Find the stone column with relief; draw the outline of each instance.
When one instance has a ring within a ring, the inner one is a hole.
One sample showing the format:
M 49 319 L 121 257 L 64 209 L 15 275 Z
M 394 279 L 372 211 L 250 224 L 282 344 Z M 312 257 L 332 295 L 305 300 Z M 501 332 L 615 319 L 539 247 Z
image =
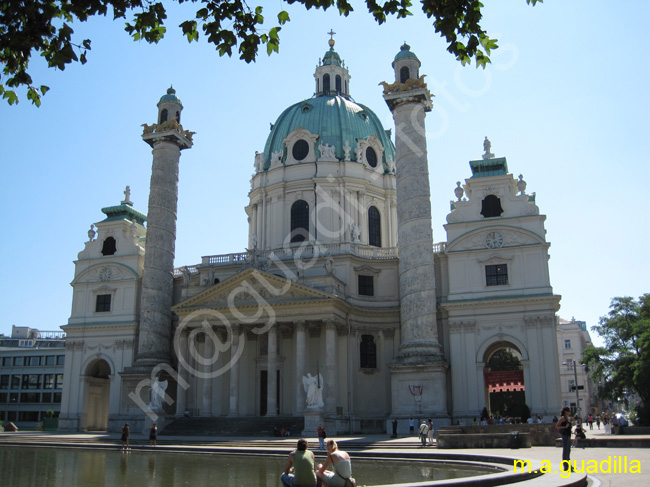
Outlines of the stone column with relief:
M 422 406 L 422 413 L 436 418 L 436 424 L 448 423 L 446 371 L 448 366 L 444 358 L 438 338 L 432 226 L 429 179 L 425 124 L 425 113 L 432 109 L 431 95 L 419 72 L 420 62 L 405 43 L 394 60 L 395 82 L 391 84 L 384 83 L 384 98 L 393 115 L 396 129 L 396 186 L 399 259 L 400 307 L 400 348 L 395 362 L 390 365 L 391 373 L 392 416 L 408 416 L 415 413 L 413 394 L 422 396 L 415 398 Z

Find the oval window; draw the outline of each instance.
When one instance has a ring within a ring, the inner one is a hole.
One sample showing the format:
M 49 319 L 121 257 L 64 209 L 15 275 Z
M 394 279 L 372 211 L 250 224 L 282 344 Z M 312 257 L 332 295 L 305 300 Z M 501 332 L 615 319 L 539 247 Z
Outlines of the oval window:
M 309 153 L 309 145 L 306 141 L 301 139 L 296 142 L 293 146 L 292 151 L 293 158 L 298 161 L 305 159 Z
M 366 151 L 366 159 L 369 165 L 374 168 L 376 167 L 378 162 L 377 155 L 375 151 L 372 147 L 368 147 Z

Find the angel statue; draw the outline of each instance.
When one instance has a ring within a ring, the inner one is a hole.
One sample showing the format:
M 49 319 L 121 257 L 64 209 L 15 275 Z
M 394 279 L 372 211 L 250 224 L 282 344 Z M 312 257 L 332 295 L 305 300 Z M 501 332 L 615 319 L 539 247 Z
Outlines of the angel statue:
M 150 410 L 162 410 L 162 402 L 165 395 L 165 392 L 168 385 L 168 380 L 160 381 L 157 376 L 151 387 L 151 398 L 149 406 Z
M 306 402 L 308 408 L 321 408 L 324 406 L 322 393 L 323 389 L 323 381 L 322 374 L 319 373 L 318 376 L 313 376 L 309 373 L 302 378 L 303 384 L 306 394 Z

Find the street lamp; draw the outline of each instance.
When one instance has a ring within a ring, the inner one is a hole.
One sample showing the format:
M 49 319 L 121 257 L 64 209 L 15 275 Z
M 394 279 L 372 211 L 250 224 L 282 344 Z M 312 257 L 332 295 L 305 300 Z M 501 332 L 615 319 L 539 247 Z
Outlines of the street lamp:
M 579 392 L 577 380 L 577 373 L 576 362 L 573 358 L 571 361 L 573 366 L 574 374 L 574 387 L 576 394 L 576 413 L 577 415 L 580 409 L 579 402 Z M 563 366 L 564 365 L 568 367 L 569 366 L 569 362 L 563 362 Z

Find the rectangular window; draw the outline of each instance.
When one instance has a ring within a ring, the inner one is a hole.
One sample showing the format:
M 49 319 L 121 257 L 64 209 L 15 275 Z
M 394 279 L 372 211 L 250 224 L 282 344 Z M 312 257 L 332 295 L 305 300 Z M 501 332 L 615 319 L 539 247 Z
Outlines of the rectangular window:
M 40 366 L 42 362 L 42 357 L 40 356 L 30 356 L 32 357 L 27 357 L 28 359 L 28 365 L 31 366 Z
M 43 388 L 46 389 L 53 389 L 54 387 L 54 375 L 52 374 L 46 374 L 44 375 L 44 379 Z
M 497 265 L 485 265 L 486 282 L 486 286 L 508 285 L 508 275 L 507 264 L 499 264 Z
M 57 365 L 64 365 L 65 359 L 65 355 L 58 355 L 56 361 Z
M 23 361 L 24 357 L 22 356 L 18 356 L 20 357 L 14 357 L 13 360 L 13 365 L 16 366 L 23 366 L 24 360 Z
M 565 339 L 564 342 L 564 348 L 567 349 L 571 349 L 571 340 L 569 339 Z
M 9 375 L 4 375 L 0 376 L 0 389 L 9 389 L 10 377 Z
M 43 392 L 45 393 L 42 393 L 42 403 L 51 403 L 52 401 L 52 393 L 47 392 Z
M 63 374 L 56 374 L 55 377 L 55 389 L 62 389 L 63 385 Z
M 97 295 L 96 300 L 96 307 L 95 312 L 110 312 L 112 294 L 105 294 L 103 295 Z
M 21 395 L 20 402 L 23 403 L 33 403 L 40 402 L 40 393 L 22 393 Z
M 12 403 L 18 403 L 19 401 L 19 393 L 10 393 L 9 398 L 9 402 Z
M 49 355 L 45 357 L 45 365 L 48 366 L 52 366 L 56 365 L 56 356 L 52 355 Z
M 573 380 L 568 380 L 568 391 L 571 392 L 575 392 L 575 388 L 574 390 L 575 385 L 575 381 Z
M 374 296 L 374 287 L 373 276 L 359 275 L 358 278 L 358 291 L 359 295 L 370 296 Z
M 62 393 L 53 393 L 53 403 L 61 403 Z
M 29 375 L 25 374 L 26 375 L 22 375 L 21 388 L 22 389 L 28 389 L 29 387 Z
M 8 394 L 4 392 L 2 393 L 0 393 L 0 403 L 5 404 L 7 401 Z
M 21 377 L 20 375 L 12 375 L 11 384 L 11 388 L 14 389 L 20 389 Z
M 2 365 L 3 367 L 7 367 L 11 366 L 12 358 L 13 357 L 3 357 L 2 361 Z
M 37 422 L 39 419 L 39 413 L 36 411 L 19 411 L 18 414 L 18 421 L 33 422 Z
M 41 375 L 39 374 L 30 374 L 29 377 L 29 384 L 28 388 L 31 389 L 40 389 L 41 385 Z

